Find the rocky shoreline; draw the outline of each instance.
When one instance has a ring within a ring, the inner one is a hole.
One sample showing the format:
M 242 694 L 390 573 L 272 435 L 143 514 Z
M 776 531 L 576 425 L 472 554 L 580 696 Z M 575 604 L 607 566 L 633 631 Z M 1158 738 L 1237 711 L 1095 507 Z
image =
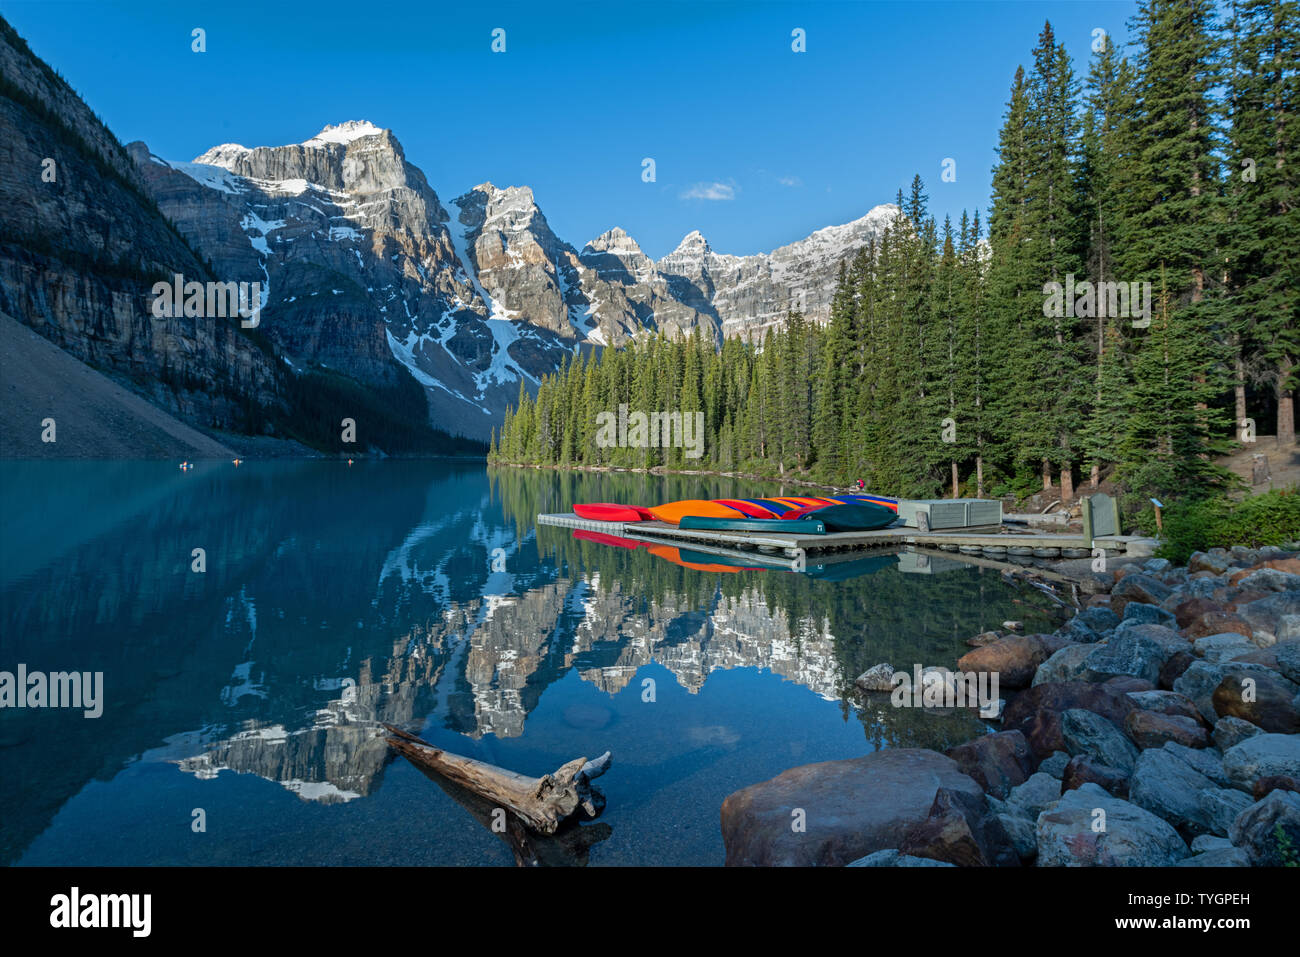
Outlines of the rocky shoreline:
M 940 688 L 964 676 L 996 677 L 1000 696 L 987 734 L 942 753 L 924 749 L 883 749 L 859 758 L 797 767 L 729 795 L 720 810 L 727 865 L 970 866 L 1300 866 L 1300 545 L 1289 549 L 1236 547 L 1194 553 L 1184 568 L 1160 558 L 1113 560 L 1105 573 L 1075 563 L 1068 570 L 1086 596 L 1076 614 L 1052 635 L 1021 635 L 1008 630 L 975 636 L 954 669 L 925 668 Z M 878 664 L 856 680 L 864 704 L 886 708 L 911 663 Z

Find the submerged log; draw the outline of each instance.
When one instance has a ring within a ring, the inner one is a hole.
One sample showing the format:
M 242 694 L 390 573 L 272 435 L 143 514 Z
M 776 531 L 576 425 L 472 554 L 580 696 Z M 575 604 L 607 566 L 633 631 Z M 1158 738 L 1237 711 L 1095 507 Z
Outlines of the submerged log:
M 590 848 L 612 836 L 612 828 L 605 822 L 581 824 L 575 819 L 563 823 L 554 835 L 540 834 L 528 828 L 519 818 L 428 767 L 417 766 L 421 773 L 464 809 L 480 824 L 509 848 L 518 867 L 579 867 L 588 865 Z
M 535 779 L 484 762 L 447 752 L 391 725 L 383 724 L 392 736 L 386 739 L 389 745 L 421 769 L 434 771 L 492 804 L 509 810 L 529 829 L 545 835 L 554 834 L 563 822 L 575 817 L 592 819 L 598 816 L 604 808 L 604 795 L 590 783 L 607 770 L 612 760 L 609 751 L 594 760 L 581 757 L 568 762 L 552 773 Z

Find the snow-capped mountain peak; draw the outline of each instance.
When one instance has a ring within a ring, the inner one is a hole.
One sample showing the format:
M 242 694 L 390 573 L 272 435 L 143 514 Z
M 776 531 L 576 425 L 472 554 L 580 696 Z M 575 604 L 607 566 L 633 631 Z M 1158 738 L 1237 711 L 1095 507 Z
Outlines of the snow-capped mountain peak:
M 362 137 L 382 134 L 385 131 L 366 120 L 353 120 L 334 125 L 327 125 L 318 134 L 303 142 L 303 146 L 323 146 L 329 144 L 348 144 Z

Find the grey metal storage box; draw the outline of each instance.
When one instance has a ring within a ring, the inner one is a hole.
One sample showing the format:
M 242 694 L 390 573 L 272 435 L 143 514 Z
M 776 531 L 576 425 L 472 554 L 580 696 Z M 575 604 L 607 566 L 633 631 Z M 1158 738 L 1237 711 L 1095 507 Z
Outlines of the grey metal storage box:
M 955 529 L 976 526 L 1001 525 L 1002 513 L 1001 500 L 961 499 L 933 499 L 929 500 L 900 500 L 898 512 L 904 524 L 913 528 L 920 528 L 922 524 L 919 516 L 925 515 L 929 530 Z

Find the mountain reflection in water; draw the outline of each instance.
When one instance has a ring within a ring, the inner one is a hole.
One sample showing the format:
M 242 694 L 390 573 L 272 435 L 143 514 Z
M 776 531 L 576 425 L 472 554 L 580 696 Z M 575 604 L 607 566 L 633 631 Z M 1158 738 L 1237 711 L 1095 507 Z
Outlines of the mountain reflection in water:
M 0 669 L 104 671 L 105 710 L 98 720 L 67 710 L 0 709 L 0 860 L 7 863 L 509 863 L 511 853 L 475 824 L 473 807 L 437 796 L 429 782 L 390 756 L 380 723 L 406 728 L 439 746 L 533 775 L 612 748 L 615 768 L 606 776 L 608 838 L 590 847 L 591 863 L 719 863 L 717 808 L 725 793 L 805 761 L 854 756 L 880 746 L 949 746 L 985 726 L 969 712 L 938 714 L 891 708 L 886 697 L 857 707 L 851 679 L 877 662 L 953 665 L 969 636 L 1015 617 L 1033 631 L 1053 615 L 1044 595 L 1006 584 L 996 572 L 940 559 L 871 555 L 791 573 L 780 569 L 720 569 L 534 525 L 538 512 L 566 511 L 574 501 L 653 501 L 781 493 L 780 487 L 727 479 L 499 470 L 470 463 L 293 461 L 202 464 L 185 473 L 164 462 L 10 462 L 2 468 L 6 524 L 0 555 Z M 414 810 L 431 837 L 366 841 L 375 821 Z M 225 823 L 200 842 L 190 839 L 190 811 L 200 803 Z M 246 783 L 274 781 L 311 814 Z M 206 549 L 206 573 L 191 572 L 192 550 Z

